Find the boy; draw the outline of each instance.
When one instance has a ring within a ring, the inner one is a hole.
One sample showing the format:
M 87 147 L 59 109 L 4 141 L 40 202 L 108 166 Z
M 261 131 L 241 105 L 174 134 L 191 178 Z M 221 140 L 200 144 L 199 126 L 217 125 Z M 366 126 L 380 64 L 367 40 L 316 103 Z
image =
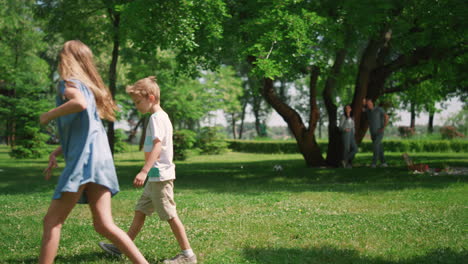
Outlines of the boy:
M 140 231 L 144 224 L 146 216 L 150 216 L 155 210 L 160 219 L 168 222 L 182 250 L 182 252 L 173 258 L 164 261 L 163 263 L 197 263 L 197 259 L 191 248 L 183 225 L 177 215 L 173 192 L 173 182 L 175 178 L 175 166 L 172 161 L 173 157 L 173 128 L 170 119 L 160 106 L 160 90 L 155 80 L 155 77 L 151 76 L 138 81 L 132 86 L 127 86 L 126 91 L 131 97 L 138 111 L 144 114 L 150 112 L 151 116 L 146 131 L 146 136 L 144 145 L 145 159 L 145 164 L 141 170 L 136 176 L 133 183 L 135 187 L 142 187 L 147 177 L 149 178 L 146 184 L 142 195 L 136 205 L 135 209 L 135 213 L 132 224 L 128 232 L 129 237 L 134 240 Z M 100 247 L 109 254 L 120 256 L 120 251 L 113 245 L 100 242 Z

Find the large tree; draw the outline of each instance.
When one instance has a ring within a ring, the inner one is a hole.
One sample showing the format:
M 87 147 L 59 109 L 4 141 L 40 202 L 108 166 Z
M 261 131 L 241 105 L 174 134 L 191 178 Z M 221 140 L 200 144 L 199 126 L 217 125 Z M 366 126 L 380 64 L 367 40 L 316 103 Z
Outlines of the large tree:
M 428 65 L 466 65 L 466 47 L 467 23 L 461 12 L 468 8 L 465 1 L 435 1 L 424 0 L 414 1 L 338 0 L 336 1 L 271 1 L 228 1 L 232 17 L 226 28 L 238 38 L 230 37 L 229 41 L 243 48 L 240 56 L 254 64 L 254 71 L 264 79 L 263 94 L 268 103 L 283 117 L 294 135 L 308 166 L 319 166 L 325 163 L 313 136 L 319 113 L 316 102 L 318 81 L 324 86 L 322 95 L 325 103 L 329 120 L 329 144 L 326 162 L 330 165 L 337 165 L 340 158 L 340 139 L 337 127 L 337 89 L 344 89 L 353 84 L 352 102 L 356 124 L 356 138 L 360 143 L 367 129 L 367 120 L 362 117 L 362 99 L 368 97 L 376 100 L 383 95 L 401 91 L 401 87 L 417 87 L 407 83 L 415 84 L 433 78 L 441 78 L 457 89 L 464 88 L 454 83 L 452 76 L 446 76 L 445 70 L 433 71 Z M 276 79 L 285 79 L 289 81 L 302 77 L 307 73 L 310 75 L 309 108 L 309 124 L 307 128 L 297 111 L 281 99 L 274 84 Z M 396 85 L 399 73 L 406 75 L 405 81 Z
M 79 39 L 88 44 L 99 58 L 104 58 L 107 65 L 106 77 L 112 94 L 115 98 L 117 87 L 124 87 L 117 85 L 117 69 L 122 49 L 128 46 L 140 53 L 140 58 L 145 55 L 152 59 L 158 50 L 171 50 L 176 53 L 177 62 L 184 66 L 180 68 L 183 72 L 197 73 L 199 66 L 212 67 L 211 54 L 209 50 L 214 48 L 212 40 L 220 36 L 222 29 L 219 24 L 224 14 L 224 4 L 221 0 L 202 1 L 188 1 L 116 0 L 109 1 L 105 0 L 96 1 L 86 0 L 46 0 L 38 2 L 38 15 L 49 22 L 46 30 L 52 34 L 60 33 L 65 39 Z M 108 122 L 108 134 L 111 148 L 113 151 L 114 139 L 114 122 Z M 98 56 L 103 54 L 107 56 Z

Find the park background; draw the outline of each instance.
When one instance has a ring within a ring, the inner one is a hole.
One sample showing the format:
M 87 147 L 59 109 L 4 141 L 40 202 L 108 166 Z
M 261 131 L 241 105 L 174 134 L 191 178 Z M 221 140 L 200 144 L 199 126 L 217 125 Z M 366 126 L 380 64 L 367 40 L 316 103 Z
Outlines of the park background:
M 460 0 L 404 0 L 231 1 L 227 0 L 185 1 L 116 0 L 112 1 L 66 0 L 0 0 L 0 215 L 0 263 L 35 263 L 39 249 L 41 225 L 57 178 L 45 183 L 41 174 L 50 152 L 58 143 L 56 124 L 40 127 L 37 116 L 55 106 L 58 54 L 65 40 L 80 39 L 93 50 L 97 67 L 120 107 L 117 123 L 105 122 L 122 191 L 113 201 L 113 212 L 117 223 L 125 230 L 130 223 L 133 207 L 141 192 L 131 186 L 132 179 L 142 166 L 141 139 L 149 116 L 137 113 L 124 87 L 146 76 L 156 76 L 161 89 L 161 104 L 173 122 L 177 171 L 176 196 L 180 214 L 194 248 L 203 263 L 460 263 L 467 259 L 467 178 L 468 157 L 467 50 L 468 22 L 466 18 L 467 2 Z M 111 263 L 125 261 L 106 257 L 96 246 L 100 238 L 93 230 L 88 209 L 79 205 L 65 224 L 57 263 Z M 384 143 L 390 168 L 368 168 L 372 156 L 366 120 L 361 112 L 364 97 L 373 98 L 391 116 Z M 172 256 L 177 252 L 176 243 L 165 224 L 153 219 L 135 242 L 151 260 Z M 338 127 L 343 105 L 348 103 L 353 107 L 359 151 L 352 170 L 340 168 L 342 143 Z M 409 171 L 400 155 L 408 152 L 415 162 L 428 164 L 431 170 L 421 174 Z

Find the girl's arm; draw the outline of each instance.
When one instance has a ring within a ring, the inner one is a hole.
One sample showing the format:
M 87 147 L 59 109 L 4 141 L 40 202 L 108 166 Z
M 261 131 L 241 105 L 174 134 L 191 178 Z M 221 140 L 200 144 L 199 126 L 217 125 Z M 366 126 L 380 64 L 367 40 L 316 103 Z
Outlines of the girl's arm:
M 160 140 L 159 139 L 155 139 L 154 141 L 153 139 L 153 146 L 152 150 L 148 156 L 146 160 L 145 164 L 141 170 L 137 175 L 135 178 L 133 183 L 135 187 L 142 187 L 151 168 L 153 168 L 154 164 L 159 158 L 162 148 L 162 144 Z
M 62 147 L 60 146 L 52 152 L 49 157 L 49 162 L 48 166 L 43 172 L 45 176 L 45 179 L 48 180 L 51 178 L 52 174 L 52 170 L 58 166 L 56 159 L 56 157 L 62 154 Z
M 54 151 L 51 152 L 50 156 L 55 155 L 53 156 L 57 156 L 62 155 L 62 146 L 57 147 Z
M 73 87 L 67 86 L 64 91 L 64 95 L 69 101 L 45 113 L 40 116 L 40 123 L 44 125 L 48 123 L 52 120 L 62 116 L 74 113 L 80 112 L 86 109 L 87 105 L 86 101 L 82 93 L 78 89 Z

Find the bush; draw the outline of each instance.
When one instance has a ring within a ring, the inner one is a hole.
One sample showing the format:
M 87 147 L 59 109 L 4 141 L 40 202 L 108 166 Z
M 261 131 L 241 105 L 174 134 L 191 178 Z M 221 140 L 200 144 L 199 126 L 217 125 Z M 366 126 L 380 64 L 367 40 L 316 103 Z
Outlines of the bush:
M 41 155 L 47 154 L 46 144 L 45 143 L 48 137 L 46 134 L 41 133 L 39 127 L 31 126 L 25 125 L 27 126 L 19 127 L 16 131 L 16 137 L 15 144 L 11 148 L 10 156 L 14 158 L 20 159 L 25 158 L 39 158 L 43 156 Z
M 428 141 L 423 143 L 423 146 L 422 151 L 427 152 L 447 152 L 451 150 L 449 141 L 443 140 L 439 140 L 435 141 Z
M 299 153 L 299 150 L 295 141 L 278 141 L 270 140 L 268 141 L 264 140 L 260 141 L 244 140 L 228 140 L 229 148 L 235 151 L 241 152 L 256 153 Z
M 450 140 L 450 149 L 455 152 L 468 152 L 468 143 L 465 141 L 456 140 L 452 140 L 451 142 Z
M 286 140 L 288 141 L 280 140 L 270 140 L 268 141 L 264 140 L 260 141 L 252 140 L 227 140 L 229 148 L 235 151 L 241 152 L 256 153 L 300 153 L 299 149 L 297 145 L 296 141 Z M 326 153 L 328 147 L 328 143 L 324 141 L 319 141 L 318 144 L 320 148 L 322 153 Z
M 8 112 L 9 118 L 14 121 L 15 130 L 10 132 L 14 138 L 14 142 L 12 142 L 10 156 L 14 158 L 38 158 L 47 153 L 46 142 L 48 140 L 48 136 L 41 132 L 40 126 L 38 121 L 39 119 L 39 114 L 45 111 L 49 106 L 47 102 L 40 100 L 23 97 L 21 98 L 10 98 L 4 105 L 10 105 L 9 114 Z
M 190 130 L 183 129 L 181 130 L 175 131 L 173 136 L 174 144 L 174 159 L 177 160 L 184 160 L 187 158 L 189 150 L 194 147 L 194 145 L 196 142 L 196 133 Z
M 221 132 L 224 129 L 220 127 L 203 127 L 198 135 L 197 140 L 196 146 L 200 149 L 202 154 L 220 154 L 225 152 L 228 150 L 227 145 L 228 145 L 225 139 L 225 135 Z
M 457 152 L 468 152 L 468 141 L 426 140 L 384 140 L 383 143 L 385 151 L 392 152 L 448 152 L 452 151 Z M 253 153 L 299 153 L 296 141 L 263 141 L 241 140 L 228 140 L 229 148 L 235 151 Z M 365 140 L 359 144 L 359 152 L 372 152 L 372 141 Z M 328 146 L 328 142 L 320 141 L 318 143 L 322 153 L 326 153 Z
M 123 129 L 116 129 L 114 133 L 114 153 L 123 153 L 127 151 L 128 151 L 129 148 L 127 143 L 126 142 L 126 141 L 128 137 Z
M 400 137 L 407 138 L 412 137 L 415 133 L 415 131 L 413 127 L 400 126 L 399 128 L 398 126 L 398 130 Z
M 464 135 L 458 132 L 455 127 L 451 126 L 445 126 L 441 128 L 440 127 L 440 132 L 442 136 L 443 139 L 447 139 L 462 138 L 464 137 Z
M 416 140 L 412 141 L 406 141 L 408 144 L 409 145 L 409 149 L 406 151 L 418 152 L 422 152 L 423 150 L 424 145 L 424 141 Z

